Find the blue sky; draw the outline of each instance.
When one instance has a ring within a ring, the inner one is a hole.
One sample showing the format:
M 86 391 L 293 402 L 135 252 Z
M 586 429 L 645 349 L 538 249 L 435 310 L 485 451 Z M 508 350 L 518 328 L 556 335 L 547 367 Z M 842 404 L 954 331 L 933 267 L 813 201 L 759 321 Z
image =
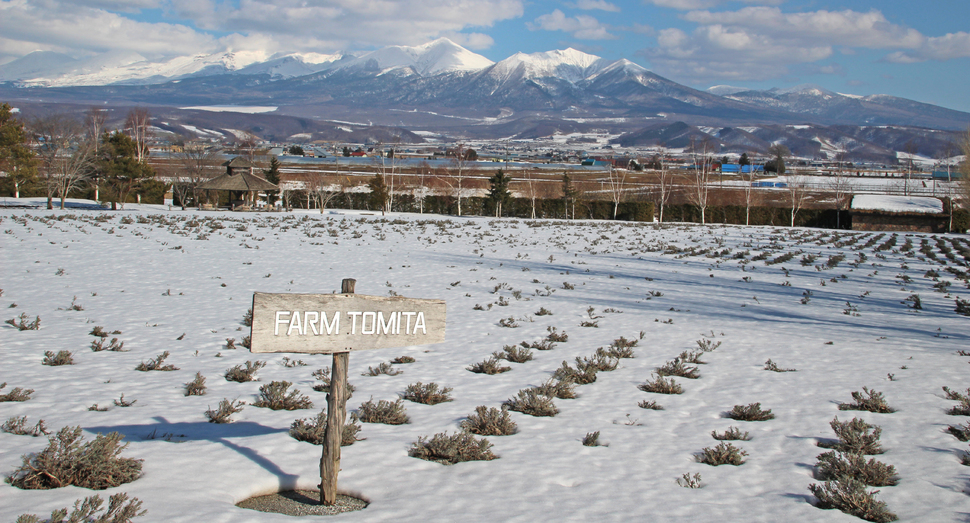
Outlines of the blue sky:
M 673 80 L 701 89 L 722 84 L 762 89 L 812 83 L 840 93 L 894 95 L 970 112 L 966 86 L 970 84 L 970 1 L 964 0 L 839 0 L 201 0 L 0 0 L 0 64 L 36 50 L 51 50 L 80 57 L 137 53 L 152 60 L 231 49 L 252 59 L 290 52 L 338 53 L 369 50 L 388 45 L 416 45 L 444 36 L 497 62 L 519 51 L 529 53 L 571 47 L 611 59 L 627 58 Z

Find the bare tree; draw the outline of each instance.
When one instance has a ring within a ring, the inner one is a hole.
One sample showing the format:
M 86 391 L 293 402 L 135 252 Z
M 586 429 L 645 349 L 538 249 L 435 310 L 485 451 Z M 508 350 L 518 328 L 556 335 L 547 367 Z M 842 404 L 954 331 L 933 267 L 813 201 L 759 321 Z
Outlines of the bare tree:
M 63 159 L 72 156 L 71 148 L 80 143 L 83 132 L 80 122 L 68 115 L 58 113 L 37 118 L 32 121 L 30 126 L 32 132 L 39 142 L 38 155 L 41 160 L 41 175 L 46 191 L 48 209 L 53 209 L 53 198 L 58 194 Z
M 88 139 L 93 141 L 95 145 L 95 153 L 97 153 L 100 145 L 100 141 L 104 132 L 107 118 L 107 110 L 92 105 L 86 113 L 84 122 Z
M 701 223 L 706 224 L 706 211 L 709 201 L 709 195 L 711 176 L 711 161 L 709 154 L 711 148 L 709 140 L 703 140 L 698 155 L 698 148 L 692 136 L 690 150 L 694 172 L 694 176 L 690 187 L 687 194 L 688 200 L 699 208 L 701 215 Z
M 962 175 L 958 187 L 958 197 L 961 201 L 962 206 L 965 208 L 970 207 L 970 127 L 963 135 L 960 146 L 964 156 L 964 160 L 960 167 Z
M 256 164 L 256 158 L 259 145 L 257 138 L 253 133 L 247 133 L 246 137 L 238 143 L 238 148 L 243 155 L 244 155 L 251 165 L 251 170 L 250 174 L 252 174 Z
M 125 131 L 132 139 L 136 146 L 136 156 L 135 158 L 138 163 L 143 163 L 147 160 L 148 154 L 148 142 L 151 136 L 150 114 L 147 108 L 137 107 L 130 110 L 127 116 L 125 124 Z
M 452 176 L 457 202 L 457 212 L 458 216 L 462 216 L 462 204 L 464 179 L 466 175 L 467 163 L 466 150 L 464 144 L 460 142 L 456 145 L 453 162 L 454 168 L 454 175 Z
M 798 175 L 790 175 L 787 180 L 786 190 L 791 210 L 791 226 L 794 227 L 795 218 L 797 213 L 802 207 L 807 200 L 808 192 L 807 182 L 804 176 Z
M 829 185 L 834 194 L 837 210 L 837 228 L 841 228 L 841 214 L 848 206 L 851 189 L 851 182 L 845 169 L 847 150 L 841 149 L 836 152 L 837 168 L 833 173 Z
M 327 179 L 324 175 L 316 173 L 306 174 L 304 182 L 308 195 L 317 205 L 321 214 L 332 201 L 342 194 L 344 186 L 348 184 L 342 182 L 339 177 L 333 180 Z
M 672 174 L 666 161 L 667 149 L 664 144 L 660 144 L 659 148 L 657 164 L 655 165 L 658 173 L 658 185 L 659 195 L 658 199 L 659 209 L 659 222 L 663 222 L 664 209 L 667 201 L 668 201 L 672 192 Z
M 173 181 L 173 186 L 180 185 L 191 191 L 192 199 L 196 206 L 200 205 L 201 192 L 198 188 L 201 184 L 216 175 L 216 169 L 219 157 L 216 149 L 211 146 L 199 144 L 186 144 L 176 156 L 180 164 L 180 170 L 177 176 L 178 180 Z M 183 198 L 183 207 L 185 207 Z
M 61 155 L 54 160 L 57 174 L 50 181 L 55 184 L 57 195 L 60 201 L 60 209 L 65 209 L 65 201 L 70 192 L 82 187 L 95 170 L 95 148 L 94 141 L 86 139 L 74 145 L 69 154 Z
M 532 170 L 526 169 L 523 173 L 525 181 L 525 190 L 524 192 L 530 201 L 531 209 L 531 219 L 536 219 L 536 203 L 538 196 L 536 185 L 536 182 L 533 178 Z M 506 162 L 507 167 L 508 162 Z
M 615 169 L 612 162 L 611 162 L 608 168 L 608 177 L 610 197 L 614 205 L 613 215 L 613 219 L 616 220 L 618 212 L 618 206 L 623 198 L 624 185 L 627 172 L 627 169 Z

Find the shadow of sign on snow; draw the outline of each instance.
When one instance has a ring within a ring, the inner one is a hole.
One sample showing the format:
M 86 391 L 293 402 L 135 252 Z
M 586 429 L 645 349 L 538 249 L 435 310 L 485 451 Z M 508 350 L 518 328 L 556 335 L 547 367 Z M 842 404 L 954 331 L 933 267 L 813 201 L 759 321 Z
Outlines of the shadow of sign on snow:
M 208 441 L 220 444 L 237 452 L 279 478 L 281 484 L 295 483 L 298 477 L 283 471 L 271 460 L 263 456 L 254 449 L 229 440 L 287 432 L 288 429 L 275 428 L 248 421 L 243 421 L 224 424 L 217 424 L 205 422 L 182 422 L 170 423 L 164 417 L 156 416 L 157 424 L 98 426 L 85 427 L 84 430 L 92 434 L 118 432 L 125 435 L 126 441 L 138 441 L 155 440 L 176 442 L 195 441 Z

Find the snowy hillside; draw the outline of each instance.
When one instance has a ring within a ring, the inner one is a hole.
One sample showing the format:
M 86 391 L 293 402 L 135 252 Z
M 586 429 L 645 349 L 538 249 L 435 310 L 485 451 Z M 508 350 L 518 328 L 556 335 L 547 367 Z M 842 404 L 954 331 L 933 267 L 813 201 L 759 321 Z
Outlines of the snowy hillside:
M 289 516 L 253 512 L 234 505 L 250 496 L 318 485 L 320 448 L 287 435 L 291 422 L 315 416 L 326 403 L 312 372 L 330 365 L 330 356 L 252 354 L 240 345 L 250 331 L 242 322 L 255 292 L 328 293 L 339 289 L 341 278 L 357 278 L 357 294 L 444 299 L 448 309 L 446 343 L 356 352 L 350 355 L 351 413 L 367 400 L 396 400 L 409 384 L 433 382 L 452 389 L 453 400 L 433 406 L 404 401 L 410 424 L 361 423 L 360 440 L 342 449 L 340 488 L 370 500 L 368 508 L 339 516 L 341 521 L 476 521 L 853 522 L 856 518 L 816 507 L 810 490 L 820 443 L 835 440 L 830 422 L 858 417 L 881 428 L 882 455 L 868 456 L 895 467 L 900 481 L 875 495 L 905 522 L 963 522 L 969 512 L 968 470 L 959 457 L 969 446 L 946 431 L 969 420 L 946 412 L 959 403 L 945 398 L 942 386 L 962 392 L 969 386 L 966 350 L 970 344 L 970 318 L 954 313 L 955 300 L 970 297 L 966 282 L 970 247 L 966 237 L 736 226 L 503 220 L 416 215 L 377 216 L 353 211 L 272 214 L 181 211 L 146 205 L 112 213 L 88 207 L 64 211 L 0 209 L 3 320 L 40 317 L 39 331 L 0 325 L 3 395 L 15 387 L 35 390 L 28 401 L 0 403 L 1 421 L 25 415 L 30 426 L 42 419 L 51 430 L 80 425 L 87 441 L 98 433 L 121 432 L 129 444 L 121 455 L 144 460 L 142 477 L 101 494 L 125 492 L 144 501 L 142 522 L 291 522 Z M 571 366 L 611 346 L 632 346 L 632 355 L 575 389 L 576 399 L 553 399 L 559 414 L 546 418 L 511 412 L 518 433 L 487 438 L 497 459 L 446 466 L 407 455 L 418 438 L 456 431 L 477 406 L 498 407 L 521 391 L 547 382 L 564 361 Z M 85 489 L 23 490 L 1 483 L 0 521 L 13 521 L 21 513 L 47 514 L 93 493 Z M 290 411 L 253 407 L 261 385 L 288 380 L 314 403 L 314 408 Z M 720 443 L 711 436 L 734 426 L 751 438 L 730 443 L 748 453 L 740 466 L 699 464 L 695 456 Z M 0 473 L 11 474 L 21 463 L 21 456 L 42 451 L 47 438 L 0 432 Z M 695 378 L 673 377 L 683 394 L 654 394 L 638 388 L 678 357 L 696 360 Z M 521 341 L 536 345 L 530 362 L 504 364 L 512 370 L 494 375 L 472 373 L 467 368 Z M 863 387 L 884 394 L 893 414 L 838 409 Z M 247 403 L 228 425 L 207 423 L 204 412 L 226 398 Z M 754 403 L 775 415 L 768 421 L 739 421 L 725 417 L 734 406 Z M 253 383 L 224 380 L 227 369 L 249 361 L 267 362 Z M 125 352 L 93 351 L 95 328 L 114 332 Z M 134 368 L 167 352 L 177 370 L 140 372 Z M 414 363 L 394 365 L 400 375 L 361 375 L 399 356 L 414 357 Z M 74 365 L 44 366 L 44 352 L 72 351 Z M 184 387 L 199 372 L 207 379 L 205 396 L 184 396 Z M 700 488 L 684 488 L 676 481 L 700 473 Z M 601 446 L 583 446 L 584 436 L 598 430 Z M 553 330 L 567 340 L 543 344 Z M 641 408 L 652 401 L 664 410 Z

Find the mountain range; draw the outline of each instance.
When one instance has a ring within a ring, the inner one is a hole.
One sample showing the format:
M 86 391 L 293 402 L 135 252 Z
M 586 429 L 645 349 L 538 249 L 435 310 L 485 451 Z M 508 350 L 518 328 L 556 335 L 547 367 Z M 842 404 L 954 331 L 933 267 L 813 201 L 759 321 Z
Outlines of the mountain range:
M 518 53 L 496 63 L 443 38 L 417 47 L 393 46 L 358 55 L 310 53 L 262 56 L 257 53 L 232 52 L 176 58 L 154 63 L 134 53 L 107 55 L 81 61 L 53 52 L 37 52 L 0 66 L 0 98 L 39 108 L 56 104 L 124 106 L 149 105 L 155 115 L 165 114 L 170 121 L 185 116 L 186 107 L 228 106 L 264 106 L 264 128 L 275 118 L 289 119 L 280 129 L 303 125 L 311 139 L 324 139 L 325 129 L 343 125 L 395 127 L 459 137 L 500 139 L 539 137 L 557 134 L 604 132 L 621 135 L 617 143 L 644 143 L 659 129 L 676 136 L 678 127 L 694 129 L 728 146 L 759 146 L 785 139 L 798 142 L 792 126 L 834 129 L 840 143 L 863 139 L 865 129 L 887 126 L 912 130 L 909 142 L 931 143 L 917 137 L 928 129 L 961 130 L 970 125 L 970 114 L 888 95 L 859 96 L 836 93 L 813 86 L 761 91 L 719 86 L 703 91 L 676 83 L 627 60 L 609 60 L 573 49 L 528 54 Z M 204 122 L 207 111 L 192 110 L 200 128 L 213 127 Z M 227 118 L 215 112 L 210 117 L 213 121 Z

